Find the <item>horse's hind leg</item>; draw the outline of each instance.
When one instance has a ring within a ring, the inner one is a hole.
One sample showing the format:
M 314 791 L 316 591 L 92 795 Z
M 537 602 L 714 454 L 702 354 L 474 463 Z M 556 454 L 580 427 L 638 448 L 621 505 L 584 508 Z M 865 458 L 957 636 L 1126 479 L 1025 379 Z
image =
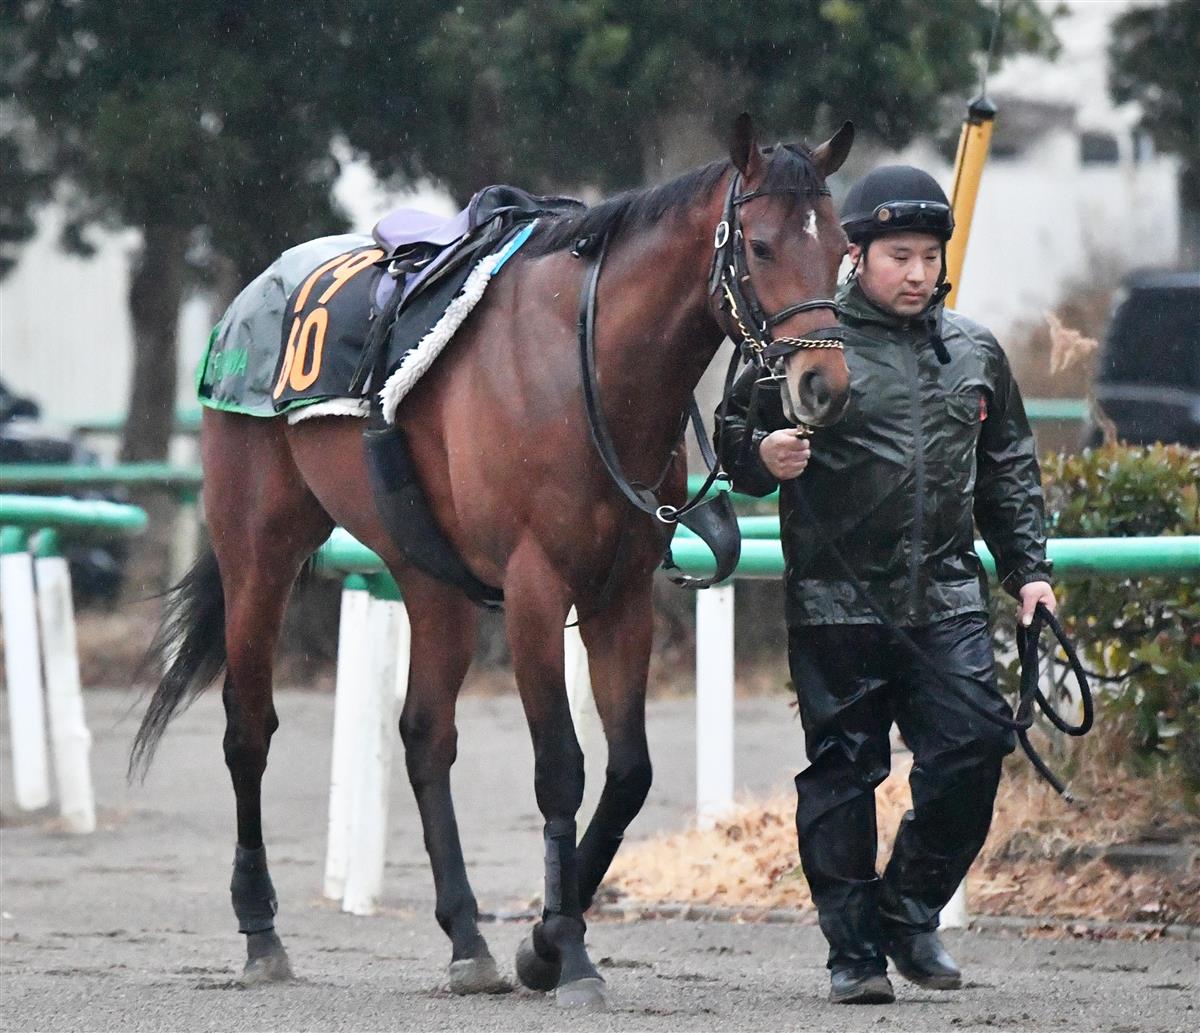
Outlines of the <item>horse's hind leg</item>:
M 451 794 L 450 770 L 456 758 L 455 703 L 473 653 L 476 624 L 474 606 L 458 592 L 411 570 L 404 577 L 404 595 L 412 623 L 409 686 L 400 722 L 408 774 L 418 806 L 435 884 L 437 921 L 451 941 L 450 988 L 455 993 L 495 993 L 511 989 L 502 977 L 478 928 L 478 906 L 467 876 Z
M 279 724 L 273 703 L 271 680 L 273 651 L 293 578 L 259 568 L 245 572 L 227 614 L 228 671 L 222 695 L 227 719 L 223 746 L 236 797 L 237 841 L 230 893 L 240 932 L 247 936 L 247 958 L 243 978 L 247 983 L 291 978 L 287 955 L 275 930 L 276 896 L 268 871 L 261 816 L 261 784 L 266 765 L 270 741 Z
M 226 713 L 224 752 L 236 796 L 237 835 L 231 896 L 240 931 L 247 936 L 247 960 L 242 978 L 249 983 L 290 978 L 289 960 L 275 929 L 276 900 L 267 865 L 261 818 L 261 787 L 270 741 L 279 724 L 271 696 L 274 651 L 291 588 L 303 562 L 328 534 L 332 524 L 304 484 L 285 450 L 278 422 L 221 414 L 205 432 L 205 503 L 225 596 L 227 672 L 222 696 Z

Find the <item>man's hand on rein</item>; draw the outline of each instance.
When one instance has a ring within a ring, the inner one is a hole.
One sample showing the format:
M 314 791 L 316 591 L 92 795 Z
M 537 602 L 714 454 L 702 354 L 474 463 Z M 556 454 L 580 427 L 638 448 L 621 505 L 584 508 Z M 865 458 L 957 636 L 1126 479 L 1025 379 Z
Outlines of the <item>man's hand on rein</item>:
M 1019 590 L 1020 604 L 1018 618 L 1021 625 L 1027 627 L 1031 624 L 1035 608 L 1039 602 L 1044 604 L 1052 614 L 1056 608 L 1056 601 L 1052 587 L 1047 581 L 1033 581 L 1022 586 Z
M 801 474 L 807 466 L 811 453 L 811 447 L 808 438 L 794 429 L 776 430 L 763 439 L 759 447 L 759 453 L 763 463 L 772 475 L 781 481 L 793 479 Z

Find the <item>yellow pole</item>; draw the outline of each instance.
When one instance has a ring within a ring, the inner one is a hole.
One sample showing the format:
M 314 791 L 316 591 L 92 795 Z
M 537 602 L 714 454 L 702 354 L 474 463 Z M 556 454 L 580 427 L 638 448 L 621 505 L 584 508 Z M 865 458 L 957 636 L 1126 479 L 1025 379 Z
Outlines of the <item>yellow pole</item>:
M 948 308 L 954 306 L 961 278 L 981 176 L 988 155 L 997 108 L 985 95 L 981 94 L 969 103 L 967 117 L 963 124 L 956 158 L 951 201 L 955 222 L 955 229 L 947 247 L 947 279 L 953 285 L 946 302 Z

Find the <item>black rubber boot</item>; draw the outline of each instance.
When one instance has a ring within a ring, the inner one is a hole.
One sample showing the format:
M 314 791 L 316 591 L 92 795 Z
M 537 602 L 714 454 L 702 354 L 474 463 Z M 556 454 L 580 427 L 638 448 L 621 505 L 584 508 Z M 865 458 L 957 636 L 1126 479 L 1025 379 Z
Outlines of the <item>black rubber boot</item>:
M 886 973 L 873 966 L 853 966 L 834 970 L 831 974 L 830 1002 L 837 1004 L 886 1004 L 894 1002 L 895 998 L 894 992 Z
M 962 984 L 961 971 L 941 942 L 937 932 L 933 930 L 889 937 L 885 941 L 885 950 L 902 976 L 909 981 L 925 988 L 941 990 L 959 989 Z

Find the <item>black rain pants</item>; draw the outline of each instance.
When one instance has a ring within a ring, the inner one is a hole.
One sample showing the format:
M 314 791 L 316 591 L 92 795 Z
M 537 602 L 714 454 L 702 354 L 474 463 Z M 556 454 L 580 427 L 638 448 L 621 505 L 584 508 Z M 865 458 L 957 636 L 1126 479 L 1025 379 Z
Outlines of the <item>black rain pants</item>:
M 805 734 L 809 766 L 797 776 L 797 827 L 801 860 L 830 950 L 829 969 L 885 970 L 884 938 L 937 928 L 939 914 L 985 842 L 1004 756 L 1015 748 L 1015 734 L 978 715 L 948 690 L 880 625 L 794 626 L 789 632 L 789 660 Z M 905 631 L 948 676 L 988 709 L 1011 719 L 1011 710 L 998 688 L 986 614 L 969 613 Z M 874 791 L 890 770 L 890 731 L 894 721 L 914 757 L 910 780 L 914 808 L 903 818 L 890 861 L 881 879 L 876 872 L 877 833 Z

